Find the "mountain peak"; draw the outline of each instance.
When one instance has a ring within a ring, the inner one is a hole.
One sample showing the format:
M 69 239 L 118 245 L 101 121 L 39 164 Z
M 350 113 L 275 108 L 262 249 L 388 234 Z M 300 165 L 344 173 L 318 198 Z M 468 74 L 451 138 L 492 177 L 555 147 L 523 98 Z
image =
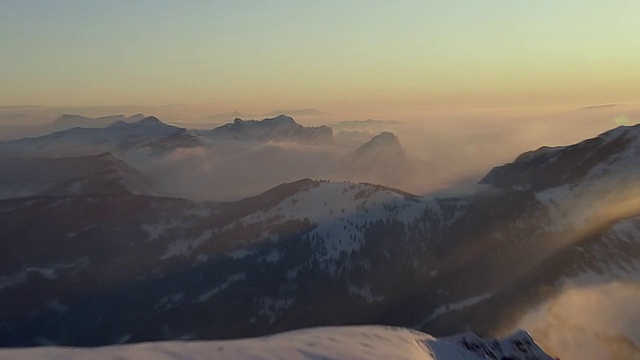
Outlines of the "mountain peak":
M 135 122 L 136 124 L 145 125 L 166 125 L 156 117 L 154 116 L 149 116 Z
M 378 153 L 395 154 L 397 155 L 404 154 L 404 151 L 400 142 L 396 135 L 387 131 L 385 131 L 375 136 L 370 140 L 356 149 L 354 153 L 358 156 L 363 156 L 367 154 L 377 155 Z
M 282 114 L 281 114 L 277 116 L 276 117 L 264 119 L 263 121 L 284 124 L 294 124 L 299 125 L 292 117 Z
M 89 118 L 82 116 L 78 114 L 72 114 L 66 113 L 61 115 L 53 121 L 55 122 L 53 123 L 58 123 L 67 121 L 72 120 L 89 120 Z
M 385 131 L 375 136 L 352 152 L 343 159 L 342 169 L 345 173 L 361 181 L 383 184 L 389 186 L 399 186 L 403 179 L 413 174 L 414 170 L 413 164 L 407 157 L 399 140 L 395 134 Z
M 155 128 L 174 128 L 174 127 L 163 122 L 154 116 L 148 116 L 134 122 L 130 122 L 122 120 L 113 123 L 109 128 L 124 129 L 130 129 L 135 128 L 137 129 L 142 128 L 146 128 L 150 129 Z
M 396 135 L 390 132 L 386 131 L 385 131 L 381 133 L 372 138 L 371 142 L 376 142 L 397 143 L 399 144 L 399 141 Z
M 279 115 L 272 118 L 266 118 L 262 120 L 244 120 L 240 118 L 236 118 L 232 124 L 223 125 L 223 127 L 228 126 L 251 126 L 255 127 L 266 128 L 274 126 L 291 127 L 302 127 L 302 125 L 298 124 L 293 118 L 286 115 Z
M 261 120 L 244 120 L 237 118 L 232 122 L 218 127 L 204 134 L 217 140 L 228 141 L 257 141 L 261 142 L 270 141 L 289 141 L 313 144 L 333 144 L 333 136 L 331 128 L 326 126 L 314 127 L 306 127 L 296 122 L 293 118 L 286 115 L 279 115 L 273 118 L 268 118 Z

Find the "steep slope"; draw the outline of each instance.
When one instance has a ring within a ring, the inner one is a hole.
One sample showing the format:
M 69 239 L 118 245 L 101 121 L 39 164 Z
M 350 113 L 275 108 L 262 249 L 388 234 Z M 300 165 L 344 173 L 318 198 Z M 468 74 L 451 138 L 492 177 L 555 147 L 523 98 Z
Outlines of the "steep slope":
M 509 286 L 504 287 L 499 294 L 492 294 L 491 300 L 459 312 L 462 318 L 471 312 L 492 313 L 505 303 L 512 303 L 511 311 L 504 312 L 501 318 L 503 326 L 514 320 L 533 307 L 563 294 L 567 288 L 583 287 L 620 281 L 638 284 L 640 269 L 640 186 L 640 126 L 617 128 L 575 145 L 542 149 L 521 155 L 515 162 L 493 169 L 481 182 L 500 188 L 500 192 L 530 194 L 537 210 L 524 212 L 521 208 L 515 210 L 527 216 L 522 223 L 536 217 L 535 227 L 527 237 L 519 236 L 511 239 L 522 242 L 521 251 L 526 254 L 527 271 L 520 273 Z M 584 329 L 583 334 L 599 332 L 595 329 Z
M 635 158 L 640 152 L 640 125 L 633 126 L 622 126 L 604 133 L 594 138 L 569 146 L 545 147 L 521 155 L 512 163 L 501 166 L 495 168 L 481 180 L 481 183 L 490 184 L 497 187 L 526 188 L 536 191 L 566 185 L 571 185 L 581 182 L 594 180 L 608 173 L 627 172 L 640 172 L 637 167 L 630 166 L 635 164 Z
M 0 350 L 0 359 L 28 358 L 32 360 L 56 358 L 70 360 L 91 358 L 96 359 L 110 359 L 114 358 L 131 360 L 154 358 L 191 360 L 216 358 L 232 360 L 256 359 L 314 359 L 337 360 L 360 359 L 455 360 L 472 360 L 483 358 L 521 360 L 553 360 L 533 340 L 526 332 L 518 332 L 503 340 L 481 339 L 471 332 L 453 337 L 438 339 L 417 331 L 399 328 L 376 326 L 362 326 L 360 327 L 330 327 L 295 331 L 264 338 L 228 341 L 192 342 L 173 342 L 153 343 L 86 349 L 72 348 L 44 347 L 14 350 Z
M 4 169 L 0 175 L 0 199 L 40 195 L 57 196 L 68 196 L 106 194 L 129 192 L 137 194 L 153 194 L 152 181 L 143 174 L 109 153 L 99 155 L 63 158 L 19 157 L 0 157 L 0 168 Z
M 399 140 L 393 133 L 387 132 L 382 132 L 349 154 L 343 159 L 341 164 L 342 170 L 346 177 L 355 179 L 358 181 L 367 181 L 375 183 L 382 183 L 390 186 L 394 186 L 400 184 L 402 180 L 414 176 L 415 170 L 414 166 L 407 157 L 403 148 Z
M 295 122 L 294 119 L 285 115 L 280 115 L 273 118 L 264 119 L 260 121 L 235 119 L 233 123 L 226 124 L 209 131 L 198 132 L 199 135 L 214 141 L 233 141 L 266 142 L 270 141 L 281 142 L 294 142 L 311 145 L 333 145 L 333 137 L 331 128 L 326 126 L 314 127 L 305 127 Z

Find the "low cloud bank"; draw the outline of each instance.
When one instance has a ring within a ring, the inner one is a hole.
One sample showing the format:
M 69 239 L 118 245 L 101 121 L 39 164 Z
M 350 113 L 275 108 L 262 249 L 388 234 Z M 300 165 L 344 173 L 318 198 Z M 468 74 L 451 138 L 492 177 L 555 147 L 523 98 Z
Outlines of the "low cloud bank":
M 568 288 L 559 295 L 523 317 L 517 327 L 527 329 L 543 348 L 562 359 L 606 359 L 628 360 L 640 358 L 640 307 L 638 303 L 640 296 L 640 283 L 618 281 L 613 283 Z

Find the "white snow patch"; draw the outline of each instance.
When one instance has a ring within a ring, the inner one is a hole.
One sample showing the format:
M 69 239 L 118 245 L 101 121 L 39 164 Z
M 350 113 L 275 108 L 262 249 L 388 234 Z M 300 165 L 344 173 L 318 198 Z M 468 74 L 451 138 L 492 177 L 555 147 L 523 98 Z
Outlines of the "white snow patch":
M 275 298 L 263 297 L 258 299 L 261 308 L 258 313 L 263 316 L 267 316 L 271 324 L 273 322 L 281 315 L 294 303 L 294 299 L 290 298 Z
M 374 296 L 368 284 L 363 286 L 358 286 L 353 284 L 349 284 L 349 291 L 350 295 L 357 295 L 366 299 L 368 303 L 371 303 L 383 301 L 386 298 L 383 296 Z
M 142 230 L 146 232 L 149 236 L 149 240 L 153 241 L 159 238 L 166 231 L 170 229 L 184 224 L 176 219 L 172 219 L 170 220 L 164 220 L 158 223 L 154 224 L 143 224 L 140 226 Z
M 435 309 L 429 317 L 423 321 L 422 325 L 423 325 L 448 312 L 460 310 L 465 308 L 476 304 L 489 298 L 493 296 L 492 292 L 464 299 L 460 301 L 453 303 L 441 306 Z
M 240 274 L 235 274 L 228 277 L 226 281 L 212 289 L 202 294 L 197 298 L 195 302 L 204 302 L 210 299 L 214 295 L 224 290 L 234 283 L 245 279 L 245 273 L 238 273 Z
M 182 256 L 187 256 L 196 248 L 211 238 L 213 234 L 213 230 L 207 228 L 202 234 L 197 237 L 193 239 L 179 240 L 170 244 L 166 252 L 161 258 L 162 259 L 171 258 L 169 257 L 184 255 Z
M 69 360 L 87 359 L 104 360 L 110 359 L 135 360 L 141 359 L 190 360 L 218 359 L 237 360 L 260 359 L 264 360 L 287 359 L 316 360 L 348 360 L 352 359 L 367 360 L 379 359 L 390 360 L 467 360 L 510 358 L 516 360 L 552 360 L 533 341 L 527 334 L 521 331 L 501 341 L 480 338 L 470 333 L 458 336 L 439 339 L 418 331 L 403 328 L 376 326 L 346 326 L 305 329 L 266 337 L 236 340 L 202 341 L 179 341 L 147 343 L 90 348 L 42 347 L 19 349 L 0 349 L 0 360 L 17 359 L 42 360 L 46 359 Z
M 155 307 L 159 310 L 164 311 L 169 309 L 174 308 L 179 305 L 179 304 L 184 297 L 184 293 L 176 293 L 176 294 L 169 296 L 163 298 L 159 300 Z
M 306 239 L 314 242 L 320 248 L 315 255 L 319 262 L 338 259 L 344 254 L 349 254 L 360 249 L 364 242 L 364 235 L 362 231 L 368 223 L 380 220 L 385 221 L 391 219 L 400 221 L 406 224 L 411 222 L 423 214 L 426 204 L 416 199 L 408 199 L 402 194 L 372 185 L 364 184 L 342 183 L 327 182 L 301 191 L 285 199 L 278 204 L 268 209 L 248 216 L 238 222 L 245 225 L 275 219 L 276 223 L 292 220 L 302 221 L 307 219 L 315 223 L 316 228 L 306 235 Z

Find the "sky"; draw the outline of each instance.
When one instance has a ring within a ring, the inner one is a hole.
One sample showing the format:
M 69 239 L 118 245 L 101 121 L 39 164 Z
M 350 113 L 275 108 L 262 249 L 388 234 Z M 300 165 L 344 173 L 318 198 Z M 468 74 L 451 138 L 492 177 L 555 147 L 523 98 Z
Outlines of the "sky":
M 640 0 L 529 0 L 441 1 L 425 0 L 385 1 L 381 0 L 323 1 L 314 2 L 291 0 L 182 1 L 156 0 L 123 1 L 68 0 L 46 1 L 24 0 L 0 0 L 0 107 L 25 106 L 74 107 L 91 106 L 207 106 L 207 111 L 265 112 L 275 109 L 315 108 L 334 113 L 413 110 L 566 106 L 575 107 L 612 103 L 634 103 L 640 100 Z

